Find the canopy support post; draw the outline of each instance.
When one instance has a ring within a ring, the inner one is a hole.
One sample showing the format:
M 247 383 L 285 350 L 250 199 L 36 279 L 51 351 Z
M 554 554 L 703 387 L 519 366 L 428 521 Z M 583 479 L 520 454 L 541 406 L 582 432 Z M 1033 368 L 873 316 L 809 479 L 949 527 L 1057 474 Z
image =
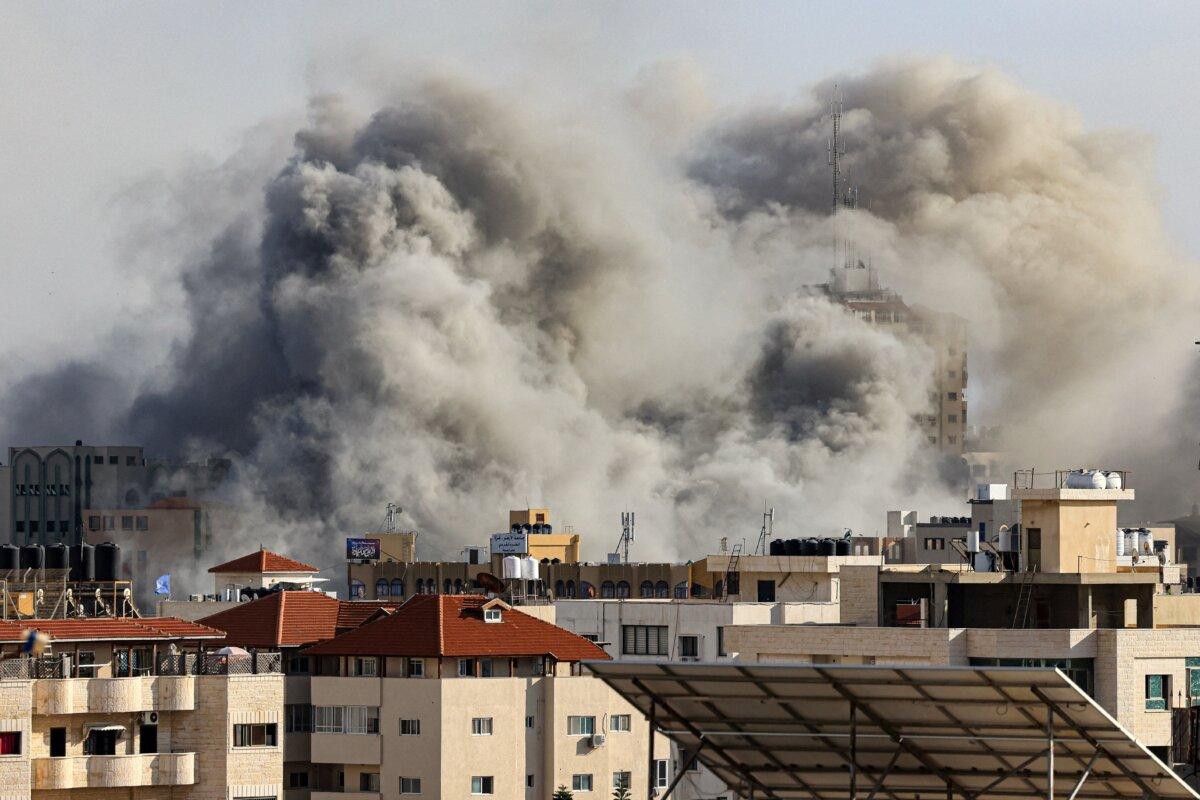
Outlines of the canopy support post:
M 894 767 L 903 751 L 898 747 L 883 771 L 879 776 L 869 794 L 866 800 L 873 800 L 892 769 Z
M 1048 800 L 1054 800 L 1055 794 L 1055 788 L 1054 784 L 1055 778 L 1054 748 L 1055 744 L 1054 735 L 1054 709 L 1048 705 L 1046 709 L 1047 718 L 1046 723 L 1047 745 L 1047 796 Z
M 1092 769 L 1099 755 L 1099 751 L 1094 751 L 1085 769 L 1071 793 L 1068 800 L 1074 800 L 1084 785 L 1090 775 Z
M 667 800 L 681 781 L 686 773 L 696 761 L 700 753 L 704 748 L 708 741 L 701 735 L 698 747 L 688 755 L 687 759 L 682 762 L 678 772 L 672 780 L 662 797 L 661 800 Z M 753 788 L 751 788 L 751 797 L 753 797 Z
M 850 737 L 849 772 L 849 794 L 850 800 L 857 800 L 858 796 L 857 791 L 857 704 L 851 701 L 850 706 Z
M 647 766 L 647 800 L 654 800 L 656 778 L 655 747 L 657 704 L 652 697 L 650 704 L 648 717 L 649 725 L 648 755 Z

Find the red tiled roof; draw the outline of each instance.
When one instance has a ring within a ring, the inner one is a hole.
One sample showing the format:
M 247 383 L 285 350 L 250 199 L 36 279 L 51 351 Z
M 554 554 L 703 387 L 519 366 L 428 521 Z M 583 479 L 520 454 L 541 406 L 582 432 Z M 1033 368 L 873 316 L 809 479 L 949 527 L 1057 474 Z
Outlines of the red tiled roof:
M 223 636 L 222 631 L 197 623 L 174 618 L 154 618 L 29 619 L 23 620 L 8 620 L 0 622 L 0 642 L 24 641 L 25 631 L 35 629 L 47 634 L 52 641 L 146 641 L 167 640 L 218 639 Z
M 483 606 L 488 600 L 478 595 L 415 595 L 392 613 L 309 648 L 307 652 L 319 655 L 381 655 L 426 657 L 443 656 L 551 656 L 560 661 L 610 658 L 602 648 L 578 635 L 515 609 L 503 609 L 501 622 L 489 623 L 483 620 Z
M 226 642 L 231 645 L 259 647 L 294 646 L 309 644 L 331 638 L 335 635 L 341 601 L 322 593 L 309 591 L 280 591 L 204 618 L 201 622 L 226 632 Z
M 398 604 L 382 601 L 344 601 L 314 591 L 279 591 L 204 618 L 201 622 L 225 632 L 227 644 L 248 647 L 283 647 L 307 645 L 333 638 L 339 633 L 355 628 L 379 614 L 394 609 Z
M 261 550 L 208 569 L 208 573 L 277 573 L 281 572 L 316 573 L 320 571 L 318 568 L 261 548 Z

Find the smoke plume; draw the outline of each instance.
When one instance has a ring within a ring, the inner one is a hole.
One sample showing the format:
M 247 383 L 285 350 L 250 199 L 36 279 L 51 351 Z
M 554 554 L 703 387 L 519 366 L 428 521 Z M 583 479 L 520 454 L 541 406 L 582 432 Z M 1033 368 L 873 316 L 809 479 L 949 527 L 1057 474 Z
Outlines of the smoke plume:
M 194 229 L 206 232 L 174 278 L 183 325 L 162 360 L 139 373 L 132 399 L 115 392 L 108 414 L 56 389 L 75 374 L 94 381 L 131 351 L 28 376 L 9 391 L 10 441 L 36 435 L 74 440 L 80 421 L 161 452 L 209 452 L 233 456 L 239 466 L 230 497 L 247 510 L 246 544 L 264 541 L 325 566 L 336 562 L 340 538 L 376 524 L 386 501 L 398 501 L 422 533 L 422 554 L 447 556 L 505 526 L 507 508 L 545 504 L 584 535 L 587 555 L 597 557 L 616 540 L 619 510 L 638 511 L 637 558 L 699 558 L 718 544 L 756 536 L 762 510 L 773 505 L 780 535 L 880 530 L 888 507 L 958 514 L 961 500 L 916 424 L 934 387 L 930 354 L 923 344 L 873 328 L 800 288 L 824 280 L 833 260 L 824 82 L 802 104 L 717 111 L 685 69 L 645 71 L 625 97 L 579 118 L 459 77 L 438 77 L 394 92 L 363 117 L 338 97 L 316 97 L 286 156 L 262 147 L 249 167 L 215 166 L 203 180 L 234 196 L 225 213 L 208 203 Z M 837 221 L 906 300 L 961 315 L 970 327 L 971 423 L 1002 425 L 1021 465 L 1131 467 L 1149 515 L 1186 510 L 1192 455 L 1180 448 L 1175 416 L 1184 405 L 1190 342 L 1175 322 L 1196 305 L 1196 275 L 1164 235 L 1147 174 L 1148 143 L 1132 135 L 1087 131 L 1072 110 L 1022 89 L 996 70 L 943 61 L 884 64 L 865 74 L 842 77 L 849 181 L 861 187 L 861 206 Z M 36 409 L 56 405 L 67 411 L 38 430 Z

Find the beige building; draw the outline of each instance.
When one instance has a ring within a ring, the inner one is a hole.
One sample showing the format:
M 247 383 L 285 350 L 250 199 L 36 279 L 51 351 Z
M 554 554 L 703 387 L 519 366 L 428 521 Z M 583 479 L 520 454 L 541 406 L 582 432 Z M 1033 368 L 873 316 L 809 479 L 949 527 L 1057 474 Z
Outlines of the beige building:
M 165 798 L 220 800 L 279 798 L 282 752 L 280 743 L 283 681 L 277 655 L 220 655 L 202 649 L 223 637 L 221 632 L 203 625 L 167 618 L 32 620 L 0 625 L 0 795 L 6 798 Z M 37 658 L 25 655 L 21 649 L 29 629 L 37 629 L 48 639 L 47 650 Z
M 602 649 L 583 638 L 495 600 L 476 595 L 421 595 L 396 608 L 373 603 L 343 602 L 310 592 L 282 592 L 209 618 L 206 623 L 228 631 L 227 642 L 254 645 L 275 639 L 287 662 L 285 776 L 289 799 L 334 800 L 352 792 L 362 799 L 408 795 L 432 797 L 499 796 L 510 798 L 550 798 L 557 785 L 572 787 L 578 797 L 608 798 L 617 783 L 628 783 L 633 796 L 647 795 L 648 724 L 600 680 L 580 673 L 581 660 L 607 657 Z M 666 739 L 656 744 L 663 757 L 655 766 L 654 783 L 664 787 L 672 774 Z M 294 643 L 302 639 L 326 640 L 305 649 Z

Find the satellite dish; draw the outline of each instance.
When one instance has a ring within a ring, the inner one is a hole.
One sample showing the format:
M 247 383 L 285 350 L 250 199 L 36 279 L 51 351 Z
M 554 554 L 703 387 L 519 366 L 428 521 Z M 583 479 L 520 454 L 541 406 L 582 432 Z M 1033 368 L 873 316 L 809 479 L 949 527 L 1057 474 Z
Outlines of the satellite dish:
M 496 593 L 503 593 L 505 590 L 505 585 L 501 580 L 492 574 L 487 572 L 481 572 L 476 577 L 476 583 L 481 587 L 488 591 Z

